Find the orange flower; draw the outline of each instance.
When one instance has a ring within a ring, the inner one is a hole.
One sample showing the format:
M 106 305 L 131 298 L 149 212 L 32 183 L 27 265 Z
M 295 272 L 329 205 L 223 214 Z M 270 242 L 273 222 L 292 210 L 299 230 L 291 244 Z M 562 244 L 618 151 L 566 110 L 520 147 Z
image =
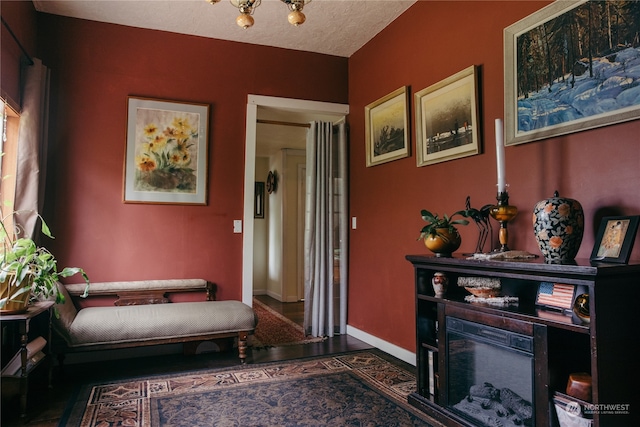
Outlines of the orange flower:
M 557 248 L 561 246 L 563 242 L 563 240 L 561 237 L 557 236 L 554 236 L 550 238 L 549 242 L 551 247 L 553 248 Z
M 140 171 L 148 172 L 156 169 L 156 163 L 150 158 L 146 156 L 142 157 L 137 158 L 137 163 L 138 169 L 142 170 Z
M 148 123 L 144 128 L 144 133 L 148 136 L 150 137 L 154 135 L 158 130 L 157 126 L 153 123 Z
M 568 204 L 564 203 L 565 204 L 561 204 L 558 208 L 559 214 L 564 217 L 568 216 L 570 213 L 570 207 Z
M 167 127 L 163 132 L 164 135 L 169 138 L 176 138 L 180 136 L 181 134 L 181 132 L 174 128 Z
M 565 228 L 565 232 L 568 234 L 572 234 L 573 232 L 573 227 L 570 225 L 569 225 Z
M 548 213 L 552 212 L 554 209 L 554 208 L 553 204 L 547 204 L 544 209 L 545 212 Z

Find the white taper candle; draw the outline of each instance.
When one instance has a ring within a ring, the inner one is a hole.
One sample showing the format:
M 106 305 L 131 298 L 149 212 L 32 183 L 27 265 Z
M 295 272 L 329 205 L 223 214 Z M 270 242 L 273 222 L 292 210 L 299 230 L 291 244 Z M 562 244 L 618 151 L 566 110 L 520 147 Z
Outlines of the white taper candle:
M 502 119 L 496 119 L 495 122 L 496 146 L 497 166 L 498 193 L 506 192 L 505 162 L 504 144 L 503 137 L 503 123 Z

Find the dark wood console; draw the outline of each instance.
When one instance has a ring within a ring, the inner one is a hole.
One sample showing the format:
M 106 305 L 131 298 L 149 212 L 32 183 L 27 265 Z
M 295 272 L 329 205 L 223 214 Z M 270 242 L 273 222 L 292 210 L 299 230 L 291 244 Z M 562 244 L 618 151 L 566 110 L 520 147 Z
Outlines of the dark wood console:
M 507 341 L 517 343 L 504 354 L 529 354 L 531 368 L 519 370 L 512 377 L 522 372 L 522 383 L 530 382 L 532 418 L 521 425 L 559 426 L 554 402 L 563 400 L 578 403 L 583 417 L 592 419 L 592 426 L 603 427 L 640 425 L 640 373 L 637 364 L 640 333 L 636 328 L 640 319 L 640 261 L 626 265 L 592 263 L 588 260 L 577 260 L 574 265 L 548 264 L 540 259 L 521 261 L 503 261 L 409 255 L 405 258 L 413 264 L 415 272 L 417 349 L 417 391 L 408 396 L 411 404 L 448 426 L 470 426 L 487 425 L 460 413 L 457 405 L 459 397 L 453 391 L 461 376 L 458 366 L 460 360 L 500 367 L 494 360 L 483 360 L 480 356 L 464 359 L 454 356 L 465 339 L 454 340 L 460 330 L 479 327 L 490 338 L 503 339 L 502 334 L 511 334 Z M 570 311 L 554 310 L 535 304 L 541 282 L 573 285 L 576 295 L 589 294 L 590 321 L 586 323 Z M 503 295 L 518 297 L 518 302 L 502 306 L 465 300 L 469 292 L 456 284 L 460 277 L 500 278 Z M 569 374 L 584 373 L 591 377 L 591 396 L 584 400 L 566 396 Z M 435 296 L 431 280 L 436 272 L 444 273 L 449 281 L 448 290 L 441 299 Z M 484 337 L 479 337 L 479 345 L 486 347 Z M 527 352 L 520 351 L 518 346 L 527 347 Z

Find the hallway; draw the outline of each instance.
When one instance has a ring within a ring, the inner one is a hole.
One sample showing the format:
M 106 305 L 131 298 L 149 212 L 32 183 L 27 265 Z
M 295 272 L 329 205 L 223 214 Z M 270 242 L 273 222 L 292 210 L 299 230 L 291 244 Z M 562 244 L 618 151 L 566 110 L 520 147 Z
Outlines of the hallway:
M 283 303 L 267 295 L 256 295 L 255 298 L 272 309 L 286 317 L 290 320 L 303 327 L 304 319 L 304 303 L 303 301 Z

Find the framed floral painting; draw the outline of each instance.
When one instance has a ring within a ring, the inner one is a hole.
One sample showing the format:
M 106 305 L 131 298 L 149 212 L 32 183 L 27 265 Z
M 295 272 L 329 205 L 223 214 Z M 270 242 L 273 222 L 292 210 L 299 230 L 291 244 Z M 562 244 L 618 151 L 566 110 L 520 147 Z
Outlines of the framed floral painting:
M 209 105 L 144 98 L 128 97 L 127 135 L 124 172 L 124 203 L 181 204 L 207 205 L 207 157 Z

